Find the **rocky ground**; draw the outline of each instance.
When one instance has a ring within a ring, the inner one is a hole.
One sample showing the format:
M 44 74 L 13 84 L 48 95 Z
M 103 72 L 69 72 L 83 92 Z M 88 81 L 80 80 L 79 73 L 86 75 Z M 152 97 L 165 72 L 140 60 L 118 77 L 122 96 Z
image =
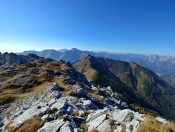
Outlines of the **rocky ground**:
M 95 132 L 99 131 L 100 132 L 125 132 L 123 131 L 129 132 L 133 131 L 134 132 L 138 132 L 141 122 L 145 121 L 145 115 L 133 111 L 129 109 L 124 101 L 120 97 L 117 93 L 113 93 L 110 87 L 104 88 L 97 88 L 93 86 L 89 86 L 83 87 L 77 83 L 73 85 L 72 89 L 65 95 L 56 82 L 50 88 L 44 91 L 40 97 L 35 96 L 26 101 L 20 106 L 14 106 L 15 110 L 11 111 L 9 115 L 2 118 L 0 123 L 1 127 L 1 131 L 16 132 L 28 132 L 26 131 L 35 132 L 55 132 L 59 131 L 64 132 L 77 132 L 82 131 Z M 167 121 L 159 117 L 160 118 L 155 119 L 163 124 L 169 123 Z

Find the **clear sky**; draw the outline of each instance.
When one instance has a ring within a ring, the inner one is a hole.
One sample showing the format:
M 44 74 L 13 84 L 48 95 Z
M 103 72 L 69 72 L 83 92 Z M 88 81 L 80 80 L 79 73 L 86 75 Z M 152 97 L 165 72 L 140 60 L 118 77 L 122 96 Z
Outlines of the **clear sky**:
M 11 51 L 36 50 L 50 49 L 73 48 L 73 47 L 85 50 L 90 50 L 129 53 L 160 54 L 175 55 L 175 0 L 0 0 L 0 51 Z

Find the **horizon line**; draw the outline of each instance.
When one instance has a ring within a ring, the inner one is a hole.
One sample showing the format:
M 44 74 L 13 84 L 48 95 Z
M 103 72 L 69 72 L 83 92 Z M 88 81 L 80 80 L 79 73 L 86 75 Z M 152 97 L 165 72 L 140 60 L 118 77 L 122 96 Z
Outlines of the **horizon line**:
M 11 51 L 13 50 L 9 51 L 11 50 L 7 51 L 9 50 L 0 51 L 0 53 L 7 53 L 5 52 L 9 53 L 13 53 L 17 54 L 25 52 L 32 52 L 30 51 L 35 52 L 41 52 L 47 50 L 52 50 L 56 51 L 65 50 L 69 50 L 76 49 L 81 51 L 85 51 L 99 53 L 103 53 L 116 54 L 120 54 L 124 55 L 128 54 L 135 55 L 152 56 L 152 55 L 166 57 L 171 57 L 175 58 L 175 55 L 160 54 L 156 53 L 156 54 L 151 53 L 145 54 L 147 53 L 141 53 L 127 52 L 118 52 L 106 51 L 100 50 L 102 51 L 98 50 L 100 51 L 94 50 L 87 50 L 76 48 L 68 48 L 54 49 L 51 48 L 51 49 L 34 50 L 34 49 L 27 50 L 17 51 Z

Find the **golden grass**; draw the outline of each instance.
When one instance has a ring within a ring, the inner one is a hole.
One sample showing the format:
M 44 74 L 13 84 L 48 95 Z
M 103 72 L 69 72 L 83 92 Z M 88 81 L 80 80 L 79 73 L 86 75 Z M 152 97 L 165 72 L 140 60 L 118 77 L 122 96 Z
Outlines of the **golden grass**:
M 114 132 L 115 129 L 117 129 L 117 125 L 113 123 L 115 122 L 111 119 L 109 119 L 109 122 L 111 126 L 111 128 Z
M 47 82 L 43 83 L 43 84 L 36 87 L 31 88 L 31 91 L 26 93 L 27 92 L 22 93 L 24 92 L 21 92 L 21 88 L 17 89 L 2 89 L 0 92 L 0 103 L 4 104 L 13 103 L 11 104 L 16 103 L 19 105 L 29 98 L 33 96 L 35 96 L 39 97 L 42 93 L 45 90 L 49 88 L 50 88 L 50 87 L 52 84 L 52 82 Z M 9 111 L 3 111 L 5 112 L 3 113 L 8 115 L 10 113 L 10 109 Z
M 99 131 L 95 128 L 93 128 L 91 132 L 97 132 Z
M 84 132 L 88 132 L 88 127 L 90 127 L 86 124 L 81 124 L 80 127 L 83 131 L 84 129 Z
M 71 89 L 66 85 L 64 83 L 64 79 L 65 79 L 62 75 L 60 78 L 56 79 L 55 80 L 55 81 L 59 86 L 62 91 L 63 95 L 62 93 L 63 96 L 68 96 L 70 92 Z
M 40 128 L 41 124 L 41 119 L 38 117 L 34 117 L 36 118 L 29 119 L 24 122 L 18 129 L 14 130 L 13 129 L 11 126 L 10 128 L 11 122 L 6 125 L 5 128 L 7 131 L 8 132 L 38 132 L 36 131 Z
M 79 115 L 79 110 L 75 110 L 77 111 L 74 111 L 71 115 L 75 117 L 78 117 Z
M 52 108 L 54 109 L 48 108 L 45 113 L 48 114 L 52 114 L 56 112 L 57 110 L 57 108 Z
M 0 103 L 3 104 L 7 104 L 12 102 L 18 97 L 16 97 L 13 95 L 3 95 L 1 96 L 0 97 Z
M 84 73 L 87 78 L 88 81 L 92 81 L 96 80 L 98 73 L 98 72 L 90 68 L 91 69 L 89 69 Z
M 9 123 L 5 125 L 5 130 L 7 130 L 7 132 L 13 132 L 13 130 L 10 126 L 12 123 L 13 122 L 9 122 Z
M 94 98 L 101 103 L 105 103 L 105 102 L 104 98 L 99 95 L 97 94 L 99 93 L 94 92 L 90 92 L 90 95 Z
M 16 132 L 37 132 L 37 131 L 40 127 L 41 123 L 41 119 L 37 117 L 36 118 L 30 119 L 24 122 L 22 126 L 15 131 Z
M 121 132 L 126 132 L 126 126 L 123 125 L 122 128 Z
M 162 124 L 162 123 L 156 120 L 155 118 L 151 117 L 146 117 L 146 119 L 142 122 L 141 123 L 139 128 L 139 132 L 175 132 L 175 123 Z

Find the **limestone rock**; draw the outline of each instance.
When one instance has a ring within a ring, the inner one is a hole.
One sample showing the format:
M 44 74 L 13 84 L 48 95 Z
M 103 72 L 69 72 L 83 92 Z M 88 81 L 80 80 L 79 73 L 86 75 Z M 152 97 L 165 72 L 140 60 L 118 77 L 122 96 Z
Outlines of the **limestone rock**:
M 65 122 L 62 120 L 64 119 L 60 120 L 56 120 L 49 122 L 45 123 L 43 127 L 38 130 L 37 132 L 57 132 L 60 127 L 61 129 L 61 126 L 63 126 Z
M 97 130 L 100 132 L 112 132 L 112 127 L 110 123 L 110 120 L 105 120 L 104 122 L 97 127 Z

